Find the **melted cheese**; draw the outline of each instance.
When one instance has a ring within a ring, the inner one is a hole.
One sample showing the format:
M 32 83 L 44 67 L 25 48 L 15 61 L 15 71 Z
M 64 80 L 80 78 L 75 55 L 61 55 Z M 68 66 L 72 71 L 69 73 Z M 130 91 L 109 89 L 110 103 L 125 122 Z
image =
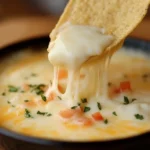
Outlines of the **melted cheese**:
M 57 36 L 56 40 L 50 43 L 48 50 L 49 52 L 48 56 L 49 60 L 54 67 L 55 65 L 54 71 L 55 69 L 54 74 L 53 87 L 48 90 L 46 95 L 48 96 L 53 91 L 67 101 L 68 106 L 75 105 L 79 102 L 82 96 L 88 97 L 95 96 L 95 95 L 99 96 L 100 87 L 100 82 L 101 82 L 99 78 L 100 72 L 106 72 L 105 70 L 105 66 L 104 62 L 110 58 L 103 59 L 98 62 L 90 67 L 85 67 L 82 65 L 92 57 L 95 56 L 102 55 L 107 47 L 113 42 L 114 38 L 113 36 L 104 34 L 105 33 L 104 29 L 100 29 L 95 27 L 87 26 L 76 25 L 66 24 L 61 31 Z M 66 90 L 64 95 L 58 91 L 58 82 L 57 78 L 59 70 L 62 67 L 67 69 L 68 71 L 68 77 Z M 83 69 L 88 75 L 86 82 L 80 82 L 80 71 L 82 71 Z M 104 92 L 106 96 L 106 89 L 104 86 L 107 84 L 105 82 L 103 85 L 103 89 L 105 89 L 103 93 L 104 95 Z M 89 83 L 90 85 L 86 90 L 81 87 L 83 86 L 88 87 Z M 97 67 L 101 65 L 101 68 Z M 104 78 L 102 81 L 103 82 Z
M 50 44 L 48 49 L 49 53 L 48 57 L 50 61 L 54 66 L 63 67 L 67 68 L 71 70 L 76 70 L 76 68 L 80 68 L 82 64 L 90 58 L 90 57 L 98 55 L 101 55 L 106 48 L 113 42 L 114 38 L 113 36 L 104 34 L 104 29 L 101 29 L 94 27 L 89 26 L 73 25 L 70 24 L 64 28 L 57 36 L 56 40 Z
M 59 97 L 57 97 L 53 100 L 45 102 L 42 100 L 41 96 L 36 94 L 37 91 L 31 87 L 25 88 L 27 84 L 34 85 L 44 84 L 47 86 L 51 86 L 54 71 L 52 66 L 47 59 L 47 55 L 45 51 L 38 51 L 26 50 L 19 52 L 17 52 L 1 60 L 0 67 L 0 79 L 1 83 L 0 88 L 0 106 L 1 104 L 0 112 L 0 125 L 14 131 L 28 135 L 55 139 L 79 141 L 90 141 L 120 138 L 136 135 L 150 130 L 150 103 L 149 99 L 150 95 L 149 93 L 150 89 L 150 77 L 143 77 L 144 74 L 150 74 L 150 58 L 141 53 L 127 52 L 122 49 L 113 56 L 108 69 L 108 82 L 113 83 L 109 88 L 107 85 L 108 93 L 112 91 L 114 87 L 118 87 L 119 83 L 123 81 L 131 81 L 132 92 L 125 92 L 114 95 L 109 94 L 106 100 L 101 94 L 95 98 L 91 90 L 95 88 L 90 86 L 89 77 L 92 82 L 96 82 L 94 77 L 97 74 L 101 75 L 101 65 L 99 72 L 98 70 L 93 74 L 89 74 L 86 68 L 81 68 L 80 74 L 85 75 L 84 78 L 80 78 L 79 87 L 81 91 L 79 91 L 82 99 L 88 92 L 87 102 L 86 106 L 92 109 L 88 112 L 84 113 L 85 117 L 91 118 L 93 122 L 93 126 L 87 126 L 78 121 L 78 118 L 74 117 L 69 119 L 62 118 L 59 114 L 60 110 L 68 109 L 69 98 L 67 102 L 62 96 L 60 101 Z M 109 121 L 106 125 L 103 121 L 94 121 L 91 116 L 95 112 L 100 111 L 103 117 Z M 136 98 L 137 100 L 127 105 L 124 105 L 124 96 L 127 96 L 129 99 Z M 66 78 L 57 81 L 62 88 L 66 89 Z M 12 85 L 20 89 L 16 92 L 9 92 L 9 88 L 8 85 Z M 53 116 L 41 115 L 37 114 L 38 111 L 43 112 L 51 113 Z M 26 118 L 25 108 L 29 111 L 33 118 Z M 135 114 L 143 115 L 144 119 L 142 120 L 135 119 Z M 102 110 L 99 110 L 97 106 L 97 102 L 101 102 Z M 96 70 L 92 66 L 88 69 L 91 71 Z M 115 110 L 117 116 L 112 114 Z M 25 100 L 29 100 L 29 102 L 25 102 Z M 70 104 L 71 107 L 75 105 Z M 1 94 L 5 92 L 5 95 Z

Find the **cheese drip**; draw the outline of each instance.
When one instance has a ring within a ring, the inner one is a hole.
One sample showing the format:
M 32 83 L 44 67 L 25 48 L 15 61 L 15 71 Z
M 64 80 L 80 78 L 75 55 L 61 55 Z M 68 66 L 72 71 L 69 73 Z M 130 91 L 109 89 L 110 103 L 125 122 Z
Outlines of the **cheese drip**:
M 50 42 L 49 49 L 48 47 L 49 52 L 48 56 L 49 60 L 54 67 L 54 78 L 52 87 L 50 87 L 46 94 L 47 94 L 47 97 L 53 90 L 58 95 L 65 99 L 67 103 L 69 106 L 76 105 L 79 101 L 80 99 L 84 97 L 88 97 L 88 98 L 92 96 L 97 97 L 102 93 L 100 89 L 103 85 L 104 91 L 103 89 L 103 94 L 106 95 L 106 87 L 104 87 L 105 83 L 107 86 L 106 79 L 106 67 L 105 63 L 108 62 L 109 57 L 110 56 L 106 55 L 97 62 L 91 65 L 86 66 L 82 65 L 89 59 L 94 56 L 100 55 L 103 54 L 105 49 L 113 42 L 114 38 L 113 36 L 104 34 L 104 30 L 95 27 L 76 25 L 68 25 L 63 28 L 63 29 L 57 36 L 55 41 L 51 43 Z M 64 68 L 68 70 L 68 76 L 65 93 L 63 94 L 59 92 L 58 87 L 58 72 L 60 68 Z M 80 79 L 80 74 L 83 74 L 81 73 L 85 74 L 85 79 Z

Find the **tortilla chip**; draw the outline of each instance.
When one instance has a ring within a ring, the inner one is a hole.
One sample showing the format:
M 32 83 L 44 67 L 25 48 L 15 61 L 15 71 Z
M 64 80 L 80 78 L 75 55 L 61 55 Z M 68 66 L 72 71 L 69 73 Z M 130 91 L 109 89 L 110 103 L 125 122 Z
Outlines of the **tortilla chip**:
M 125 39 L 142 20 L 144 17 L 147 11 L 150 1 L 150 0 L 70 0 L 64 11 L 64 12 L 61 17 L 55 28 L 52 32 L 50 36 L 52 41 L 55 40 L 59 27 L 60 27 L 67 22 L 69 22 L 73 24 L 84 25 L 88 25 L 103 28 L 105 29 L 107 34 L 115 35 L 115 39 L 114 43 L 108 48 L 115 48 L 114 46 L 118 44 Z

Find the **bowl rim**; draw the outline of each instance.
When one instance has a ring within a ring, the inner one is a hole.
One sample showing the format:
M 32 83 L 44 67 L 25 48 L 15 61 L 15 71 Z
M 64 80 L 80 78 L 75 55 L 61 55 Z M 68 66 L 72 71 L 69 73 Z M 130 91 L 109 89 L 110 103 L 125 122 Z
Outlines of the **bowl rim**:
M 144 138 L 149 138 L 150 140 L 150 131 L 145 132 L 140 134 L 127 137 L 112 139 L 103 140 L 97 141 L 99 140 L 93 141 L 76 141 L 62 140 L 46 138 L 41 138 L 33 136 L 23 135 L 23 134 L 12 131 L 3 127 L 0 127 L 0 135 L 5 136 L 18 140 L 30 143 L 43 145 L 47 146 L 58 145 L 68 146 L 72 146 L 72 144 L 76 144 L 76 147 L 88 146 L 92 146 L 93 148 L 93 143 L 95 147 L 96 146 L 100 144 L 103 146 L 107 146 L 109 143 L 109 146 L 113 145 L 119 142 L 120 144 L 130 142 L 135 142 L 140 141 Z M 49 42 L 49 38 L 47 37 L 39 37 L 37 38 L 31 39 L 19 42 L 19 43 L 12 44 L 0 49 L 0 54 L 6 53 L 11 50 L 23 48 L 25 47 L 39 43 L 41 43 L 41 45 Z M 140 49 L 142 46 L 142 49 L 147 51 L 148 52 L 147 50 L 150 50 L 150 43 L 149 41 L 145 41 L 140 39 L 132 38 L 128 37 L 130 38 L 127 38 L 124 44 L 128 47 L 131 48 L 129 47 Z M 149 52 L 150 54 L 150 51 Z

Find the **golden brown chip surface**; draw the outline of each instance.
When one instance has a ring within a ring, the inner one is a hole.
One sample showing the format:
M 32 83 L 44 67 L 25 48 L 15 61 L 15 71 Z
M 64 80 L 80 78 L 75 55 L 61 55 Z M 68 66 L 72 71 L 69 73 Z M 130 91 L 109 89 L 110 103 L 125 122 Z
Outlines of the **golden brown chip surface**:
M 147 11 L 150 0 L 70 0 L 63 13 L 55 28 L 50 36 L 52 41 L 53 40 L 54 40 L 58 31 L 58 28 L 67 22 L 71 22 L 72 24 L 87 25 L 103 28 L 105 29 L 108 34 L 111 34 L 115 36 L 115 40 L 113 44 L 111 46 L 117 45 L 121 41 L 123 41 L 134 28 L 141 22 Z

